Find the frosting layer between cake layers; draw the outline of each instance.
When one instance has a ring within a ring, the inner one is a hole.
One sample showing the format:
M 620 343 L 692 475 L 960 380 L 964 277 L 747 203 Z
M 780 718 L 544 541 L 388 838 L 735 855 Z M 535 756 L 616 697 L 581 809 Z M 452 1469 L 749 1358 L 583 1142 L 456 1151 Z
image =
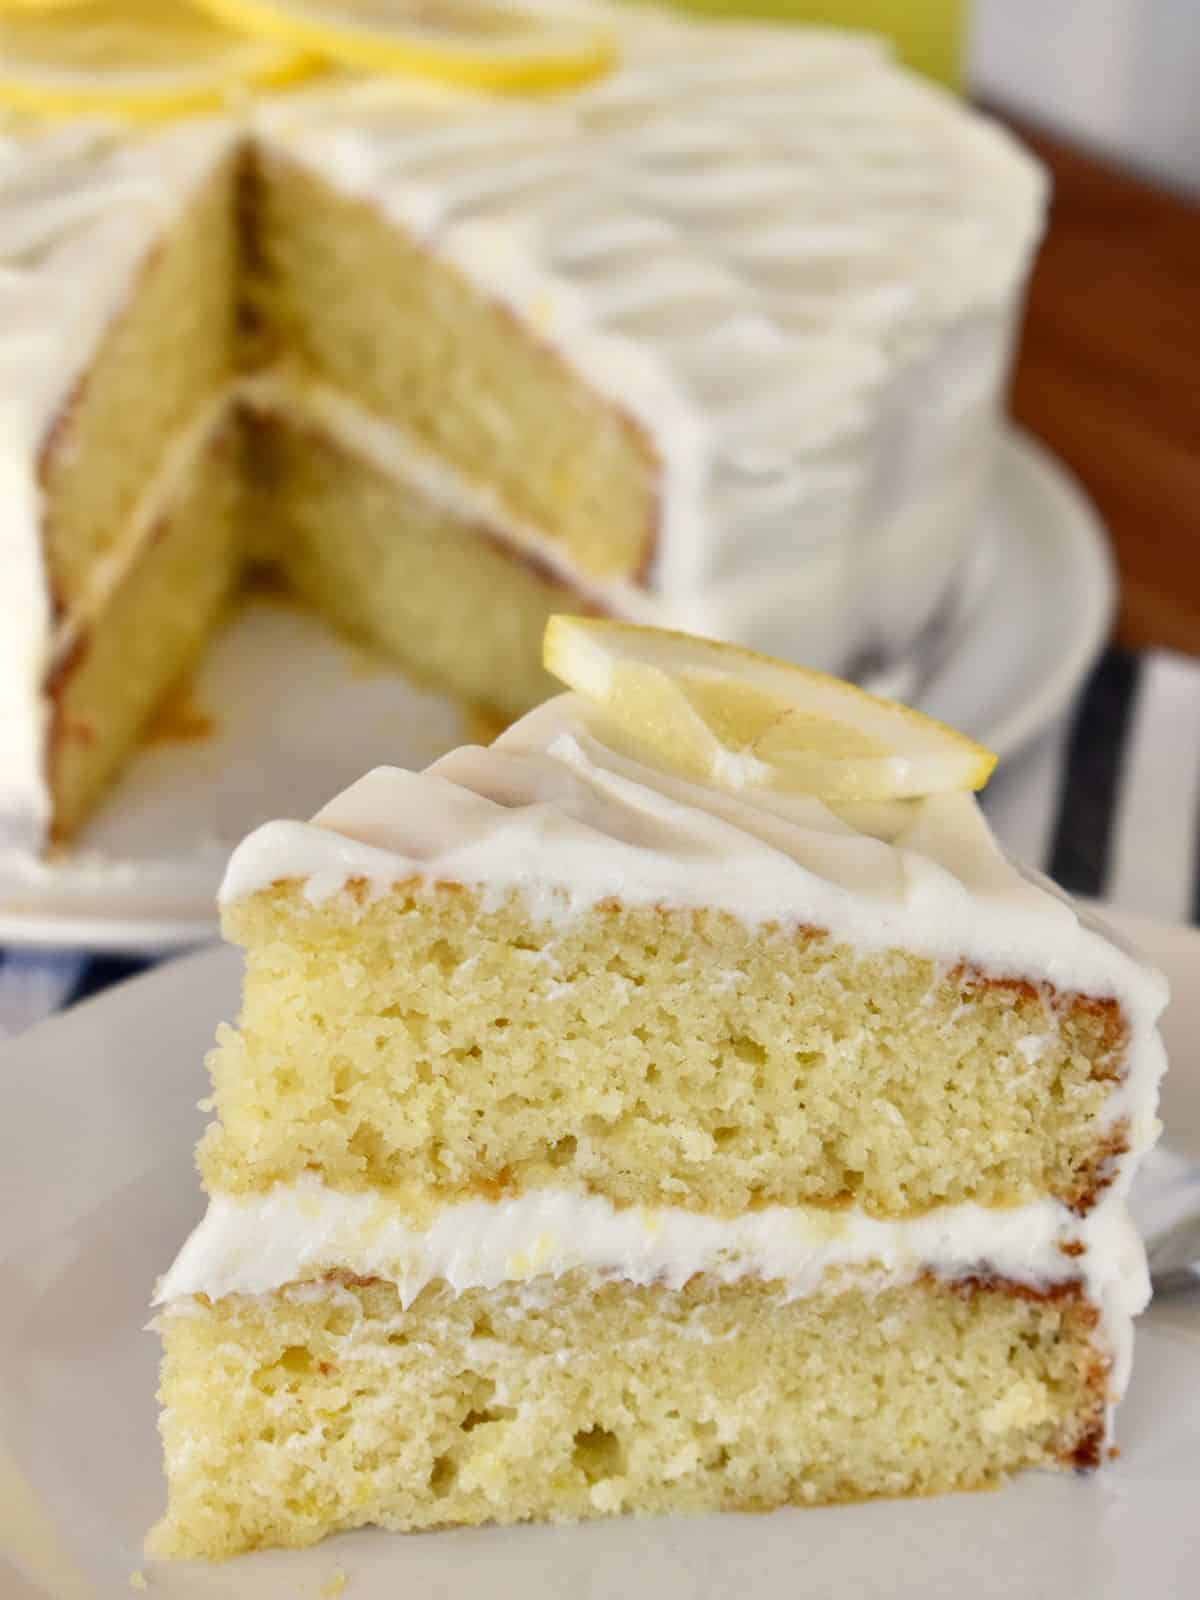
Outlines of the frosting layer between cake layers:
M 531 1191 L 499 1202 L 473 1201 L 442 1206 L 428 1225 L 415 1224 L 386 1192 L 339 1193 L 314 1178 L 248 1195 L 213 1195 L 205 1215 L 156 1289 L 155 1302 L 169 1314 L 186 1314 L 194 1296 L 258 1295 L 279 1289 L 341 1273 L 393 1282 L 407 1306 L 432 1282 L 444 1281 L 456 1292 L 517 1281 L 531 1284 L 580 1269 L 635 1284 L 662 1283 L 679 1290 L 697 1273 L 728 1283 L 749 1277 L 780 1284 L 790 1298 L 835 1291 L 840 1273 L 877 1287 L 909 1283 L 927 1273 L 947 1281 L 1002 1281 L 1045 1295 L 1078 1288 L 1096 1308 L 1110 1362 L 1109 1395 L 1115 1403 L 1126 1386 L 1132 1358 L 1132 1319 L 1149 1303 L 1150 1287 L 1143 1248 L 1120 1197 L 1109 1197 L 1084 1220 L 1050 1199 L 1001 1210 L 967 1204 L 937 1209 L 911 1221 L 879 1221 L 854 1208 L 772 1207 L 724 1220 L 677 1208 L 615 1208 L 603 1197 L 553 1189 Z
M 265 372 L 241 378 L 233 389 L 234 402 L 253 415 L 282 419 L 320 434 L 386 477 L 405 486 L 470 529 L 482 530 L 514 552 L 531 552 L 539 565 L 560 580 L 567 592 L 595 605 L 598 610 L 652 625 L 670 622 L 669 612 L 651 593 L 626 579 L 598 579 L 574 567 L 558 542 L 545 536 L 539 529 L 514 517 L 488 484 L 467 479 L 408 432 L 380 418 L 334 386 L 289 373 Z
M 930 1271 L 952 1279 L 974 1273 L 1044 1289 L 1079 1281 L 1097 1304 L 1125 1317 L 1142 1309 L 1149 1295 L 1143 1251 L 1122 1205 L 1107 1203 L 1082 1220 L 1051 1199 L 1000 1210 L 969 1204 L 938 1208 L 912 1220 L 883 1222 L 856 1209 L 771 1206 L 730 1219 L 677 1208 L 616 1208 L 606 1198 L 559 1189 L 537 1189 L 497 1202 L 478 1200 L 441 1205 L 429 1223 L 417 1223 L 388 1191 L 341 1192 L 312 1177 L 257 1193 L 212 1196 L 208 1210 L 156 1290 L 156 1304 L 166 1304 L 194 1295 L 258 1294 L 338 1270 L 394 1282 L 407 1305 L 432 1281 L 443 1280 L 457 1291 L 585 1269 L 641 1284 L 660 1281 L 679 1289 L 697 1272 L 729 1282 L 748 1276 L 782 1283 L 793 1297 L 818 1292 L 827 1273 L 841 1269 L 864 1269 L 892 1283 Z

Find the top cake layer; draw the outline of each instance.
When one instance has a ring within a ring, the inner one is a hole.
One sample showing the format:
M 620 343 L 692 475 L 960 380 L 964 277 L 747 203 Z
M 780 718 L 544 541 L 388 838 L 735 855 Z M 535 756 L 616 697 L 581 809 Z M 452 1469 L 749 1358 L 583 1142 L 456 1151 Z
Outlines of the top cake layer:
M 270 823 L 233 856 L 223 891 L 225 931 L 248 949 L 242 1017 L 211 1058 L 219 1117 L 201 1152 L 209 1189 L 244 1193 L 317 1173 L 330 1188 L 389 1187 L 403 1210 L 563 1186 L 622 1205 L 676 1205 L 726 1216 L 756 1205 L 856 1206 L 871 1215 L 901 1218 L 943 1205 L 1012 1206 L 1047 1197 L 1085 1216 L 1151 1140 L 1162 1052 L 1155 1027 L 1164 985 L 1054 894 L 1026 879 L 1001 856 L 971 797 L 955 795 L 835 812 L 808 796 L 731 792 L 674 777 L 617 752 L 580 700 L 566 695 L 531 714 L 489 749 L 461 749 L 420 775 L 382 769 L 348 790 L 311 823 Z
M 618 750 L 583 698 L 568 693 L 533 711 L 487 747 L 463 746 L 420 773 L 380 767 L 338 796 L 310 823 L 274 822 L 249 835 L 231 859 L 220 895 L 226 905 L 282 880 L 301 880 L 306 900 L 317 903 L 355 879 L 377 892 L 411 879 L 482 888 L 493 905 L 518 891 L 536 921 L 563 922 L 602 903 L 724 911 L 750 925 L 807 926 L 874 953 L 899 945 L 933 961 L 970 964 L 984 974 L 1049 983 L 1062 990 L 1115 998 L 1134 1020 L 1152 1025 L 1166 1000 L 1163 984 L 1050 884 L 1016 867 L 1001 851 L 973 795 L 953 793 L 912 800 L 832 808 L 814 796 L 759 789 L 740 793 L 679 777 Z

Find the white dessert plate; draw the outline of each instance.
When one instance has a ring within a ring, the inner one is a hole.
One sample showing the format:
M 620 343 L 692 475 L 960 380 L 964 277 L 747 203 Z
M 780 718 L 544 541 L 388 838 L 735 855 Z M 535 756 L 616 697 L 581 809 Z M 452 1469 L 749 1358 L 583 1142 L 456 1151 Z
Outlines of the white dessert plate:
M 193 704 L 219 710 L 206 737 L 154 741 L 144 751 L 73 850 L 51 863 L 0 852 L 0 942 L 136 951 L 186 946 L 215 934 L 214 897 L 228 851 L 256 824 L 275 816 L 308 817 L 340 788 L 381 762 L 418 768 L 474 734 L 460 708 L 347 645 L 314 617 L 273 599 L 243 606 L 219 636 L 198 674 Z M 1113 582 L 1105 534 L 1093 508 L 1063 468 L 1034 440 L 1014 430 L 1004 439 L 994 491 L 956 623 L 935 651 L 937 664 L 914 695 L 923 708 L 970 732 L 1004 756 L 1010 754 L 1062 712 L 1103 645 L 1111 615 Z
M 1052 1596 L 1057 1600 L 1127 1600 L 1130 1595 L 1194 1596 L 1197 1582 L 1197 1485 L 1200 1480 L 1200 1292 L 1156 1304 L 1141 1322 L 1132 1388 L 1118 1418 L 1119 1458 L 1094 1477 L 1029 1473 L 998 1493 L 745 1516 L 609 1521 L 580 1526 L 472 1530 L 407 1538 L 364 1531 L 305 1551 L 260 1553 L 219 1566 L 144 1562 L 139 1542 L 164 1500 L 155 1427 L 156 1338 L 144 1331 L 151 1286 L 202 1209 L 190 1153 L 203 1118 L 194 1105 L 206 1088 L 202 1062 L 217 1020 L 235 1007 L 239 974 L 236 954 L 220 948 L 179 960 L 37 1028 L 0 1052 L 5 1111 L 0 1130 L 0 1590 L 5 1600 L 117 1600 L 136 1571 L 163 1600 L 318 1600 L 344 1574 L 346 1600 L 598 1600 L 602 1597 L 767 1600 L 946 1600 Z M 1163 1110 L 1169 1140 L 1200 1160 L 1200 933 L 1120 918 L 1117 926 L 1142 942 L 1176 985 L 1167 1036 L 1174 1063 Z

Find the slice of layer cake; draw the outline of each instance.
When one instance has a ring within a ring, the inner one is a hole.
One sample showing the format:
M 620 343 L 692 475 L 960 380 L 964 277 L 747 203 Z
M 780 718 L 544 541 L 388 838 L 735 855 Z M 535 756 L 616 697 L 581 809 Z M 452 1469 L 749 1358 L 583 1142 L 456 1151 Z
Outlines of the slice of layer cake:
M 1096 1466 L 1129 1371 L 1131 1319 L 1149 1294 L 1143 1254 L 1124 1210 L 1131 1170 L 1154 1136 L 1163 985 L 1057 895 L 1004 860 L 965 785 L 984 781 L 991 760 L 951 731 L 820 677 L 646 630 L 560 621 L 549 664 L 587 689 L 536 710 L 488 749 L 461 749 L 424 772 L 374 771 L 309 823 L 270 823 L 235 852 L 222 893 L 225 932 L 247 950 L 242 1015 L 211 1056 L 217 1118 L 199 1149 L 210 1210 L 159 1287 L 168 1512 L 151 1540 L 158 1553 L 220 1557 L 263 1545 L 300 1545 L 368 1522 L 399 1529 L 619 1512 L 751 1508 L 980 1487 L 1024 1466 Z

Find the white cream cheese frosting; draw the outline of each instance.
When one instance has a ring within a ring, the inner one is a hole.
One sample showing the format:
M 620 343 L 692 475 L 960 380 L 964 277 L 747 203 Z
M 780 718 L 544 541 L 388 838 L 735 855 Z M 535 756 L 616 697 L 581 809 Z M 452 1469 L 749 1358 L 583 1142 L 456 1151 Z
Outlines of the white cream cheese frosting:
M 41 550 L 40 456 L 55 421 L 158 242 L 230 145 L 247 136 L 378 208 L 527 324 L 591 385 L 644 427 L 662 466 L 660 539 L 649 591 L 624 583 L 579 586 L 604 608 L 791 653 L 836 670 L 907 650 L 946 599 L 986 483 L 1026 271 L 1042 225 L 1046 188 L 1039 168 L 1007 135 L 954 100 L 893 66 L 877 41 L 838 32 L 690 23 L 621 8 L 622 63 L 603 80 L 547 98 L 487 98 L 396 80 L 269 98 L 241 122 L 208 122 L 131 137 L 88 123 L 37 136 L 0 131 L 0 758 L 0 849 L 39 850 L 47 825 L 44 681 L 56 644 Z M 341 423 L 402 468 L 425 469 L 405 439 L 384 440 L 342 409 Z M 434 469 L 421 482 L 478 506 L 478 490 Z M 494 514 L 498 534 L 521 547 L 537 546 L 538 533 Z
M 272 822 L 249 835 L 230 859 L 220 895 L 226 903 L 286 878 L 303 880 L 308 898 L 319 902 L 355 877 L 378 893 L 407 878 L 463 883 L 497 902 L 514 892 L 525 896 L 532 915 L 552 920 L 572 917 L 612 896 L 630 904 L 718 908 L 751 923 L 817 927 L 868 950 L 899 946 L 947 963 L 965 962 L 997 976 L 1017 976 L 1120 1001 L 1133 1030 L 1150 1035 L 1167 996 L 1162 979 L 1112 942 L 1049 884 L 1033 880 L 1004 857 L 972 795 L 961 793 L 834 810 L 813 796 L 763 790 L 732 790 L 679 777 L 618 749 L 586 700 L 566 693 L 529 713 L 489 747 L 463 746 L 421 772 L 378 768 L 330 802 L 311 822 Z
M 661 1282 L 678 1289 L 700 1271 L 730 1283 L 748 1275 L 783 1283 L 794 1297 L 815 1293 L 829 1270 L 870 1267 L 891 1278 L 910 1278 L 928 1269 L 952 1276 L 976 1273 L 1049 1286 L 1087 1277 L 1100 1297 L 1121 1280 L 1132 1312 L 1145 1302 L 1146 1283 L 1124 1206 L 1106 1206 L 1082 1220 L 1051 1199 L 1000 1210 L 969 1204 L 940 1207 L 909 1220 L 879 1220 L 858 1209 L 770 1206 L 725 1219 L 677 1207 L 616 1207 L 602 1196 L 554 1188 L 532 1189 L 507 1200 L 445 1203 L 427 1226 L 414 1225 L 386 1190 L 339 1192 L 312 1176 L 255 1194 L 217 1194 L 156 1291 L 156 1304 L 192 1295 L 256 1294 L 337 1270 L 392 1281 L 408 1305 L 433 1281 L 443 1280 L 457 1292 L 582 1268 L 641 1284 Z
M 775 1206 L 726 1220 L 678 1208 L 615 1208 L 606 1198 L 558 1189 L 532 1190 L 510 1199 L 444 1205 L 428 1225 L 415 1227 L 385 1191 L 339 1192 L 309 1178 L 250 1195 L 217 1195 L 156 1290 L 155 1304 L 184 1312 L 192 1296 L 256 1295 L 338 1271 L 392 1282 L 407 1306 L 431 1283 L 444 1280 L 455 1292 L 560 1276 L 578 1269 L 634 1283 L 681 1287 L 698 1272 L 728 1284 L 749 1276 L 781 1285 L 792 1299 L 827 1291 L 844 1271 L 876 1287 L 910 1282 L 928 1272 L 947 1280 L 1000 1277 L 1042 1292 L 1076 1283 L 1100 1312 L 1112 1360 L 1111 1390 L 1114 1401 L 1125 1387 L 1131 1355 L 1131 1320 L 1150 1299 L 1144 1251 L 1118 1196 L 1081 1220 L 1050 1199 L 1000 1211 L 971 1204 L 943 1207 L 906 1221 L 880 1221 L 859 1211 Z

